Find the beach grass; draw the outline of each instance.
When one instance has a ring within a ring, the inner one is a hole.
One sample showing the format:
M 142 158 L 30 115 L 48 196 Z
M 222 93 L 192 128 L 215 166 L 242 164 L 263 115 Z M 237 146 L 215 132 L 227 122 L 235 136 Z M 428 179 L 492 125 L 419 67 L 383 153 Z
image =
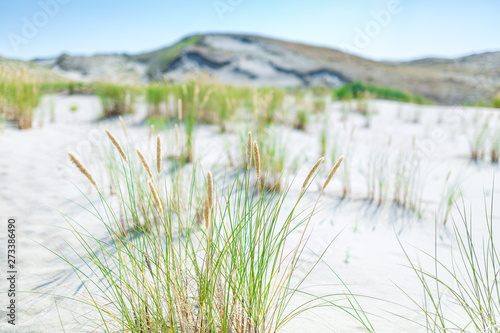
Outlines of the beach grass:
M 112 205 L 103 193 L 104 187 L 95 181 L 89 169 L 71 153 L 71 160 L 93 185 L 101 202 L 97 205 L 88 198 L 95 215 L 108 235 L 101 239 L 68 217 L 71 227 L 84 253 L 77 262 L 60 255 L 80 278 L 85 289 L 83 301 L 96 311 L 96 315 L 87 317 L 99 329 L 110 331 L 145 332 L 270 332 L 279 331 L 301 313 L 318 306 L 337 308 L 347 312 L 369 332 L 374 331 L 365 314 L 336 303 L 335 299 L 343 294 L 329 293 L 320 297 L 311 296 L 310 300 L 297 307 L 290 308 L 292 298 L 301 291 L 301 286 L 322 258 L 305 273 L 297 274 L 302 255 L 307 247 L 310 223 L 315 213 L 317 203 L 342 162 L 342 157 L 328 174 L 313 206 L 306 210 L 298 209 L 313 179 L 317 177 L 324 159 L 318 160 L 306 177 L 299 193 L 291 192 L 291 183 L 282 184 L 279 192 L 259 185 L 262 173 L 265 172 L 267 155 L 261 155 L 258 141 L 252 142 L 251 134 L 245 148 L 253 169 L 249 167 L 239 169 L 233 181 L 228 181 L 223 173 L 201 172 L 199 165 L 193 161 L 191 168 L 176 169 L 166 178 L 162 165 L 160 136 L 156 141 L 156 157 L 152 159 L 138 150 L 135 156 L 108 131 L 107 135 L 114 149 L 108 152 L 114 163 L 115 187 L 120 199 L 118 208 Z M 182 175 L 190 179 L 182 191 L 176 182 Z M 295 203 L 291 205 L 285 203 L 291 196 Z M 190 193 L 185 201 L 182 193 Z
M 16 122 L 19 129 L 28 129 L 32 127 L 33 121 L 34 110 L 40 103 L 42 95 L 40 88 L 40 82 L 36 81 L 24 67 L 15 68 L 2 66 L 0 69 L 0 110 L 5 119 Z

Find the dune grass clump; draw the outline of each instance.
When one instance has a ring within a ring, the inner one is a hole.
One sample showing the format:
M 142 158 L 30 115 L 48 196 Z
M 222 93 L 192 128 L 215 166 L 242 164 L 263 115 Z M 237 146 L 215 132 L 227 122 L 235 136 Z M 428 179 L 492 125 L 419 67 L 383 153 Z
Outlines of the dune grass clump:
M 126 114 L 133 113 L 135 100 L 137 96 L 137 92 L 134 87 L 110 83 L 103 83 L 96 84 L 95 93 L 100 99 L 104 118 L 115 116 L 120 116 Z
M 416 124 L 421 122 L 422 114 L 422 110 L 417 108 L 418 109 L 415 109 L 413 113 L 413 117 L 412 122 Z
M 313 102 L 313 112 L 317 114 L 321 114 L 321 113 L 325 112 L 326 108 L 326 102 L 324 98 L 320 98 L 322 99 L 318 99 Z
M 371 113 L 370 108 L 369 101 L 368 101 L 371 97 L 369 93 L 365 92 L 365 93 L 358 97 L 355 101 L 354 111 L 357 112 L 362 115 L 365 116 L 369 115 Z
M 422 155 L 413 147 L 408 150 L 400 150 L 398 153 L 392 146 L 392 137 L 389 137 L 386 146 L 370 152 L 364 166 L 361 170 L 365 179 L 367 191 L 367 198 L 371 201 L 381 204 L 389 200 L 404 209 L 408 209 L 419 217 L 422 217 L 424 212 L 423 203 L 423 194 L 425 182 L 425 174 L 423 168 Z
M 188 106 L 182 111 L 186 113 L 183 113 L 184 120 L 184 127 L 186 136 L 186 140 L 185 149 L 182 155 L 184 161 L 188 163 L 193 161 L 194 155 L 193 157 L 194 151 L 194 130 L 198 115 L 197 111 L 197 107 L 195 104 L 194 106 L 186 103 L 181 104 Z
M 236 101 L 233 95 L 234 90 L 232 87 L 219 85 L 221 86 L 214 86 L 212 90 L 211 89 L 211 94 L 208 98 L 207 109 L 205 112 L 209 112 L 213 114 L 211 115 L 205 116 L 205 119 L 212 120 L 212 122 L 217 123 L 219 127 L 219 131 L 223 133 L 227 131 L 227 127 L 235 113 L 236 105 Z
M 289 161 L 287 147 L 282 132 L 278 129 L 270 127 L 261 136 L 261 143 L 259 156 L 262 162 L 263 173 L 259 173 L 261 178 L 260 182 L 269 190 L 278 191 L 282 191 L 283 181 L 284 170 L 294 170 L 296 165 L 296 160 Z
M 343 160 L 341 170 L 339 170 L 339 175 L 342 185 L 342 197 L 346 198 L 350 196 L 352 191 L 352 161 L 355 148 L 354 136 L 356 129 L 354 125 L 348 133 L 344 126 L 340 134 L 334 130 L 332 135 L 328 136 L 326 127 L 327 122 L 325 122 L 324 132 L 320 132 L 320 146 L 321 150 L 325 149 L 328 153 L 329 162 L 333 165 L 339 158 L 342 154 Z
M 487 232 L 480 240 L 473 231 L 473 224 L 477 224 L 477 221 L 472 221 L 471 213 L 467 214 L 465 204 L 459 211 L 459 220 L 453 220 L 453 227 L 456 250 L 453 254 L 451 263 L 444 262 L 445 258 L 438 253 L 437 235 L 434 253 L 422 253 L 433 262 L 433 269 L 427 269 L 412 261 L 404 248 L 405 254 L 423 289 L 424 297 L 423 304 L 411 297 L 412 301 L 420 308 L 425 319 L 425 327 L 428 332 L 483 332 L 494 333 L 499 332 L 500 323 L 498 317 L 500 310 L 500 295 L 498 270 L 500 266 L 500 258 L 495 244 L 497 239 L 493 219 L 493 211 L 494 195 L 492 194 L 489 212 L 485 201 L 485 225 Z M 451 308 L 447 305 L 455 305 Z
M 440 222 L 444 225 L 446 225 L 450 216 L 452 207 L 456 202 L 462 194 L 460 187 L 460 177 L 456 176 L 452 181 L 451 176 L 451 170 L 447 175 L 445 181 L 444 188 L 440 204 L 438 210 L 438 217 Z
M 149 83 L 145 88 L 146 103 L 148 104 L 148 112 L 149 116 L 157 116 L 162 114 L 166 112 L 166 105 L 168 102 L 168 98 L 170 94 L 171 90 L 169 85 L 161 83 Z
M 282 121 L 284 109 L 283 107 L 286 94 L 282 89 L 278 88 L 262 87 L 264 88 L 255 89 L 253 96 L 253 112 L 259 125 L 259 129 L 263 129 L 268 126 L 274 124 L 279 121 Z
M 40 83 L 33 78 L 24 67 L 15 68 L 11 68 L 0 66 L 0 111 L 5 119 L 16 122 L 19 129 L 28 129 L 32 127 L 33 123 L 33 113 L 35 108 L 39 105 L 42 96 L 40 88 Z
M 484 158 L 486 153 L 486 144 L 488 137 L 488 132 L 490 119 L 484 117 L 482 113 L 475 113 L 473 120 L 473 126 L 471 131 L 469 134 L 470 158 L 475 161 L 480 160 Z
M 355 147 L 354 136 L 356 129 L 354 125 L 348 133 L 346 126 L 343 126 L 338 128 L 330 127 L 328 114 L 324 114 L 321 128 L 318 137 L 320 152 L 320 156 L 326 156 L 326 160 L 328 164 L 333 165 L 338 161 L 341 156 L 343 160 L 341 170 L 339 170 L 339 175 L 342 185 L 342 194 L 343 198 L 348 197 L 351 193 L 352 158 Z
M 176 117 L 180 120 L 178 126 L 183 129 L 186 135 L 187 143 L 185 154 L 187 162 L 192 159 L 192 135 L 195 123 L 202 123 L 217 124 L 222 133 L 228 131 L 228 126 L 239 122 L 252 120 L 255 125 L 258 134 L 262 134 L 266 128 L 274 124 L 288 124 L 302 130 L 306 129 L 310 119 L 309 112 L 325 108 L 325 99 L 320 99 L 314 108 L 312 103 L 303 102 L 304 108 L 296 110 L 285 102 L 291 98 L 284 89 L 267 87 L 261 88 L 236 87 L 217 83 L 210 80 L 198 80 L 177 84 L 165 82 L 148 84 L 145 89 L 147 102 L 149 109 L 148 124 L 156 124 L 164 128 L 172 118 L 173 104 L 177 104 L 176 110 L 183 116 Z M 292 113 L 296 115 L 295 119 L 288 117 Z M 178 103 L 172 103 L 173 99 Z
M 182 121 L 186 139 L 182 154 L 182 159 L 188 163 L 193 161 L 194 157 L 194 133 L 195 125 L 199 120 L 205 107 L 209 100 L 211 91 L 207 85 L 194 82 L 188 82 L 179 86 L 175 86 L 174 95 L 178 100 L 178 119 L 180 126 Z
M 496 132 L 492 134 L 491 143 L 491 162 L 494 163 L 498 163 L 500 158 L 500 134 L 497 130 Z
M 307 111 L 303 110 L 299 110 L 296 114 L 296 119 L 294 127 L 299 130 L 305 131 L 306 130 L 309 123 L 309 115 Z
M 425 181 L 422 158 L 420 154 L 416 151 L 414 145 L 412 149 L 407 151 L 403 150 L 399 152 L 394 161 L 393 167 L 394 177 L 393 194 L 393 202 L 397 205 L 416 213 L 420 217 L 424 214 L 423 205 L 423 194 Z
M 389 145 L 388 147 L 371 152 L 368 158 L 366 174 L 365 173 L 368 192 L 368 199 L 376 201 L 380 204 L 387 200 L 389 190 L 392 184 L 390 174 L 392 170 L 391 149 Z
M 91 205 L 107 236 L 100 237 L 76 223 L 71 224 L 75 235 L 85 255 L 77 255 L 81 262 L 71 261 L 62 256 L 82 280 L 81 300 L 94 310 L 84 315 L 97 330 L 135 332 L 277 332 L 299 314 L 317 306 L 338 307 L 352 316 L 370 331 L 371 326 L 363 311 L 352 311 L 335 303 L 340 294 L 329 291 L 326 296 L 311 297 L 310 301 L 296 307 L 290 307 L 294 295 L 301 292 L 302 286 L 316 265 L 297 274 L 300 260 L 307 245 L 309 227 L 316 206 L 306 211 L 298 207 L 312 180 L 316 175 L 323 159 L 319 160 L 309 173 L 293 206 L 285 210 L 283 203 L 290 194 L 288 185 L 279 192 L 262 189 L 255 191 L 249 168 L 240 170 L 234 182 L 219 184 L 225 177 L 207 171 L 204 183 L 197 181 L 194 170 L 189 193 L 203 193 L 203 201 L 188 201 L 192 207 L 182 212 L 176 209 L 177 188 L 167 179 L 147 179 L 136 173 L 135 164 L 142 164 L 146 169 L 152 162 L 140 153 L 138 162 L 122 159 L 119 186 L 122 214 L 98 191 L 102 206 Z M 261 160 L 257 142 L 253 141 L 253 159 L 258 183 L 261 177 Z M 342 161 L 341 159 L 330 172 L 317 199 L 319 199 Z M 138 219 L 145 222 L 134 229 L 125 228 Z M 294 234 L 300 238 L 299 242 L 288 239 Z M 196 218 L 202 210 L 203 224 Z M 146 190 L 142 193 L 136 190 L 137 185 Z

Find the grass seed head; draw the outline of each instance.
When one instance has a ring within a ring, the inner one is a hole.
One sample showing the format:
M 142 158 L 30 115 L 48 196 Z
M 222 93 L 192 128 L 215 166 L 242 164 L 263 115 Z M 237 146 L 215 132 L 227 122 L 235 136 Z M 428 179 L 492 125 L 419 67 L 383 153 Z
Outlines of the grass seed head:
M 208 198 L 204 200 L 203 214 L 205 222 L 206 228 L 209 229 L 211 223 L 210 219 L 210 208 Z
M 316 163 L 313 167 L 309 172 L 302 186 L 302 190 L 305 190 L 310 180 L 321 164 L 324 160 L 324 157 L 321 157 Z
M 177 109 L 178 113 L 178 119 L 180 123 L 182 120 L 182 99 L 178 99 L 178 105 Z
M 119 120 L 121 124 L 123 130 L 126 136 L 128 136 L 126 125 L 122 117 L 123 116 L 119 116 Z
M 155 202 L 161 215 L 163 215 L 163 208 L 160 197 L 153 184 L 150 179 L 148 182 L 148 184 L 150 188 Z
M 155 128 L 153 123 L 150 127 L 150 131 L 149 133 L 148 140 L 150 141 Z
M 260 183 L 260 178 L 261 172 L 260 167 L 261 163 L 260 158 L 260 154 L 259 147 L 257 141 L 254 141 L 253 146 L 254 160 L 256 171 L 257 177 L 257 181 L 259 185 Z
M 106 133 L 111 141 L 118 151 L 125 162 L 128 162 L 127 157 L 122 147 L 114 136 L 107 130 L 105 130 Z
M 157 137 L 157 142 L 156 159 L 156 163 L 158 174 L 162 173 L 161 172 L 162 161 L 161 152 L 161 140 L 159 134 Z
M 137 153 L 140 158 L 143 165 L 151 179 L 155 178 L 153 176 L 153 175 L 152 171 L 149 165 L 144 156 L 139 149 L 137 149 Z
M 213 207 L 213 180 L 211 172 L 209 171 L 207 174 L 207 190 L 208 194 L 207 196 L 210 209 Z
M 332 178 L 336 172 L 337 170 L 340 166 L 344 158 L 345 157 L 341 156 L 332 169 L 329 174 L 324 184 L 322 189 L 325 190 L 325 189 L 328 185 Z
M 73 153 L 69 152 L 68 154 L 73 163 L 75 164 L 82 174 L 86 176 L 89 181 L 97 188 L 98 188 L 97 184 L 95 180 L 90 172 L 81 162 Z

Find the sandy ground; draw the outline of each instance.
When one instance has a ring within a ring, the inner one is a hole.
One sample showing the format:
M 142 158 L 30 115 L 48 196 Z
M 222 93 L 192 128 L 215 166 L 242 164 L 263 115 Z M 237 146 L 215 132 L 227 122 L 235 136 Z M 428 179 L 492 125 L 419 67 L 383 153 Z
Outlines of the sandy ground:
M 477 110 L 458 107 L 417 106 L 385 101 L 374 101 L 370 104 L 378 113 L 372 117 L 370 127 L 365 126 L 366 119 L 354 113 L 343 123 L 340 102 L 329 105 L 329 135 L 334 136 L 347 137 L 354 129 L 351 168 L 352 195 L 347 199 L 341 200 L 341 177 L 335 178 L 322 200 L 321 212 L 314 218 L 310 245 L 311 251 L 320 252 L 335 235 L 339 236 L 325 255 L 325 260 L 345 282 L 353 293 L 375 298 L 360 297 L 359 301 L 367 311 L 377 332 L 425 332 L 423 328 L 413 321 L 424 324 L 422 314 L 400 288 L 421 304 L 422 289 L 401 248 L 400 241 L 412 259 L 432 269 L 432 262 L 419 251 L 434 252 L 435 244 L 444 261 L 449 263 L 454 244 L 451 220 L 446 226 L 435 226 L 435 219 L 442 196 L 446 176 L 451 171 L 450 179 L 459 179 L 466 207 L 472 210 L 475 222 L 473 228 L 476 235 L 485 235 L 484 200 L 491 201 L 493 177 L 500 171 L 497 166 L 488 162 L 471 163 L 469 159 L 468 133 L 473 130 L 473 115 Z M 0 294 L 0 332 L 60 332 L 86 332 L 84 311 L 77 302 L 64 300 L 65 296 L 71 297 L 82 285 L 68 266 L 49 250 L 69 254 L 72 237 L 62 213 L 67 214 L 96 233 L 103 232 L 102 226 L 79 209 L 71 200 L 87 206 L 78 188 L 90 192 L 86 181 L 67 160 L 67 151 L 73 151 L 83 157 L 90 169 L 99 167 L 92 151 L 98 143 L 105 140 L 103 129 L 109 128 L 116 133 L 122 131 L 118 120 L 96 121 L 100 112 L 98 98 L 91 96 L 75 96 L 58 95 L 45 97 L 33 129 L 21 132 L 4 123 L 0 132 L 0 219 L 5 222 L 0 241 L 2 258 L 6 257 L 6 222 L 8 217 L 15 217 L 18 225 L 18 266 L 17 323 L 15 327 L 5 323 L 7 294 Z M 366 200 L 365 168 L 371 155 L 381 152 L 408 151 L 413 145 L 421 152 L 422 160 L 423 211 L 421 219 L 390 201 L 380 204 Z M 292 332 L 361 332 L 360 326 L 337 309 L 321 308 L 300 316 L 283 331 Z M 289 206 L 295 200 L 302 180 L 318 157 L 318 125 L 312 125 L 306 133 L 294 130 L 284 131 L 291 153 L 301 157 L 303 162 L 291 192 Z M 196 130 L 196 151 L 205 168 L 212 168 L 216 160 L 223 164 L 227 141 L 239 142 L 238 134 L 219 135 L 215 126 L 203 125 Z M 308 291 L 320 293 L 346 291 L 334 274 L 324 265 L 317 269 L 308 283 Z M 141 107 L 138 114 L 126 119 L 130 133 L 145 139 L 135 145 L 145 147 L 149 128 L 142 124 L 145 108 Z M 313 204 L 319 190 L 313 185 L 305 203 Z M 303 272 L 313 261 L 314 256 L 309 253 L 303 259 Z M 6 280 L 3 273 L 0 288 L 6 290 Z M 78 111 L 70 112 L 71 105 L 78 105 Z M 414 114 L 420 114 L 420 121 L 413 122 Z M 494 212 L 494 223 L 498 223 L 498 214 Z M 456 210 L 451 213 L 458 217 Z

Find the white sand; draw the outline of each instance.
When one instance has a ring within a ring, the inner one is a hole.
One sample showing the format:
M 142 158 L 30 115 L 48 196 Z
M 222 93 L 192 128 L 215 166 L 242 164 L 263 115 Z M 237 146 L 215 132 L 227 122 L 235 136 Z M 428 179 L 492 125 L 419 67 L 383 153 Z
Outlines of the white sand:
M 314 251 L 320 252 L 336 234 L 340 234 L 326 254 L 325 260 L 345 282 L 353 293 L 387 300 L 388 302 L 360 297 L 359 301 L 367 311 L 377 332 L 424 332 L 424 328 L 391 313 L 425 324 L 422 315 L 398 286 L 421 303 L 422 289 L 398 242 L 398 237 L 411 257 L 432 269 L 432 262 L 417 250 L 434 251 L 434 217 L 440 201 L 446 175 L 452 170 L 452 178 L 461 175 L 461 186 L 467 207 L 472 207 L 475 222 L 472 227 L 478 237 L 485 234 L 483 199 L 491 200 L 491 183 L 499 168 L 488 162 L 471 163 L 468 158 L 469 153 L 467 132 L 472 130 L 471 116 L 475 109 L 428 106 L 416 106 L 384 101 L 373 101 L 372 105 L 379 113 L 373 117 L 370 129 L 363 127 L 365 121 L 360 115 L 350 114 L 345 127 L 348 133 L 356 125 L 352 166 L 352 196 L 342 201 L 340 177 L 336 176 L 322 201 L 322 211 L 312 221 L 313 230 L 310 246 Z M 71 296 L 82 285 L 70 268 L 47 249 L 72 254 L 66 242 L 73 242 L 67 223 L 57 210 L 68 215 L 97 233 L 103 232 L 102 226 L 69 201 L 88 205 L 73 183 L 85 191 L 89 190 L 86 179 L 68 162 L 67 151 L 73 151 L 82 156 L 91 170 L 100 170 L 96 159 L 92 154 L 92 147 L 105 139 L 103 129 L 108 127 L 120 134 L 121 128 L 117 120 L 95 121 L 99 114 L 99 104 L 96 97 L 59 95 L 46 98 L 41 109 L 45 115 L 36 121 L 34 129 L 22 132 L 3 124 L 0 133 L 0 210 L 4 228 L 0 235 L 1 254 L 6 250 L 5 226 L 8 217 L 15 217 L 18 224 L 18 290 L 23 291 L 17 295 L 17 326 L 6 325 L 6 294 L 0 294 L 0 332 L 60 332 L 62 322 L 66 332 L 86 332 L 84 315 L 76 302 L 66 301 L 61 296 Z M 380 206 L 365 199 L 367 191 L 362 171 L 371 153 L 385 149 L 390 134 L 393 149 L 410 149 L 415 135 L 417 146 L 422 152 L 425 169 L 424 213 L 421 219 L 410 213 L 406 214 L 389 200 Z M 286 332 L 361 332 L 357 324 L 336 309 L 322 308 L 302 315 L 286 328 Z M 291 193 L 288 205 L 295 199 L 302 181 L 319 154 L 317 134 L 318 126 L 311 126 L 307 134 L 289 129 L 286 133 L 291 152 L 307 157 Z M 217 135 L 217 127 L 202 125 L 196 131 L 197 152 L 205 169 L 212 168 L 214 161 L 224 162 L 226 140 Z M 345 291 L 333 273 L 321 265 L 306 285 L 313 286 L 308 291 L 319 293 L 339 293 Z M 453 242 L 451 220 L 446 227 L 437 226 L 438 251 L 448 263 Z M 149 128 L 138 125 L 144 117 L 145 108 L 141 107 L 138 115 L 126 119 L 130 133 L 145 139 L 135 144 L 145 147 Z M 329 105 L 331 135 L 344 133 L 339 104 Z M 306 197 L 307 203 L 312 204 L 318 194 L 316 185 Z M 301 269 L 305 271 L 315 258 L 307 254 Z M 411 121 L 416 109 L 421 110 L 421 120 L 418 124 Z M 55 122 L 50 122 L 50 104 L 55 106 Z M 69 111 L 70 105 L 79 105 L 79 110 L 74 113 Z M 0 290 L 6 290 L 6 280 L 2 276 Z M 229 134 L 227 140 L 239 140 L 236 134 Z M 443 122 L 438 124 L 439 113 L 444 113 Z M 498 223 L 498 214 L 494 214 L 494 222 Z M 463 114 L 464 121 L 455 121 Z M 398 118 L 398 108 L 403 116 Z M 324 167 L 322 179 L 327 171 Z

